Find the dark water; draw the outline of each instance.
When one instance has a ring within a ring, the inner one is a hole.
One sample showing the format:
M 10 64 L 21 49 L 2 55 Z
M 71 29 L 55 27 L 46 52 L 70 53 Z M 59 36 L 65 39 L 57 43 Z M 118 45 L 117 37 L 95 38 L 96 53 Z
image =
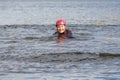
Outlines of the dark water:
M 120 80 L 120 14 L 120 0 L 0 0 L 0 80 Z M 58 40 L 52 35 L 56 30 L 55 25 L 55 21 L 59 18 L 64 18 L 67 22 L 67 28 L 71 29 L 73 33 L 74 39 Z
M 72 29 L 75 38 L 66 40 L 63 42 L 58 41 L 55 37 L 52 36 L 56 29 L 55 30 L 55 25 L 8 25 L 0 26 L 0 79 L 3 80 L 7 80 L 11 79 L 16 80 L 54 80 L 52 79 L 59 80 L 119 80 L 120 78 L 120 47 L 120 26 L 118 25 L 74 25 L 68 24 L 68 28 Z

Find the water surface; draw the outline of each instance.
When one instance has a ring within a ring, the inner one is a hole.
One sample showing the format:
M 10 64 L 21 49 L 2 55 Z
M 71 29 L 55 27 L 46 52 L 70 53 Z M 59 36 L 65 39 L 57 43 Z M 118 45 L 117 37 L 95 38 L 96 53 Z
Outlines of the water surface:
M 91 0 L 93 1 L 85 0 L 57 0 L 59 1 L 53 0 L 14 0 L 0 0 L 0 80 L 119 80 L 120 78 L 120 30 L 120 15 L 119 17 L 120 11 L 120 0 Z M 67 39 L 64 41 L 58 40 L 57 38 L 53 37 L 53 33 L 56 31 L 55 22 L 58 18 L 62 18 L 66 19 L 67 23 L 67 28 L 71 29 L 73 33 L 74 39 Z

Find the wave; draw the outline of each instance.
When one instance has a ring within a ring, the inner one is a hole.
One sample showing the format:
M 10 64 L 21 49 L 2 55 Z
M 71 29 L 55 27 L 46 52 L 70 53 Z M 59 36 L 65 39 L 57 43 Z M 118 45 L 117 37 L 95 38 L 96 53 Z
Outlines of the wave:
M 105 59 L 103 60 L 114 59 L 120 59 L 120 54 L 116 54 L 104 53 L 98 53 L 100 54 L 96 53 L 82 52 L 67 52 L 63 53 L 51 53 L 47 54 L 35 55 L 30 55 L 28 54 L 27 56 L 25 55 L 20 56 L 22 55 L 9 55 L 11 54 L 4 55 L 0 54 L 0 60 L 5 61 L 3 60 L 7 61 L 5 60 L 20 61 L 35 62 L 43 62 L 41 63 L 50 62 L 75 62 L 90 61 L 98 60 Z
M 34 26 L 38 27 L 38 26 L 42 27 L 55 26 L 55 24 L 7 24 L 5 25 L 0 25 L 0 27 L 7 27 L 5 28 L 9 27 L 7 28 L 14 27 L 12 28 L 21 27 L 30 27 Z M 120 26 L 120 24 L 68 24 L 66 25 L 71 27 L 75 26 L 73 27 L 84 26 L 97 26 L 95 27 L 99 26 L 98 27 L 102 26 L 100 27 L 104 26 L 102 27 L 107 26 Z

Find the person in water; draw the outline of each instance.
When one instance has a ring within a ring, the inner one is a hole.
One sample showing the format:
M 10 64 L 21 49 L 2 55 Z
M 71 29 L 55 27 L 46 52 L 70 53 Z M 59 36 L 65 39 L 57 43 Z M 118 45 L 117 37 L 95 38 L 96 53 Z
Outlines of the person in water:
M 57 39 L 63 42 L 65 41 L 65 39 L 73 38 L 72 33 L 72 31 L 66 28 L 66 21 L 63 19 L 58 19 L 56 22 L 56 27 L 57 31 L 53 34 L 59 38 Z

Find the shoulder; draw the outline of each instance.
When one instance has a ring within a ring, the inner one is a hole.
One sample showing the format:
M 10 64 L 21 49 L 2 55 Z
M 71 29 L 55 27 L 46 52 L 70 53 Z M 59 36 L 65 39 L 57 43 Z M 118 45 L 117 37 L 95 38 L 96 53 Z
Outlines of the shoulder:
M 72 30 L 69 29 L 65 30 L 69 33 L 72 33 Z
M 66 30 L 67 32 L 68 38 L 73 38 L 72 30 L 68 29 Z
M 56 32 L 52 34 L 54 35 L 52 36 L 58 36 L 58 32 Z

